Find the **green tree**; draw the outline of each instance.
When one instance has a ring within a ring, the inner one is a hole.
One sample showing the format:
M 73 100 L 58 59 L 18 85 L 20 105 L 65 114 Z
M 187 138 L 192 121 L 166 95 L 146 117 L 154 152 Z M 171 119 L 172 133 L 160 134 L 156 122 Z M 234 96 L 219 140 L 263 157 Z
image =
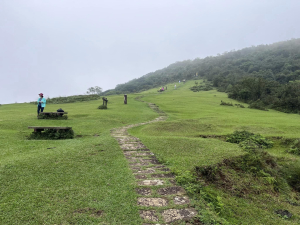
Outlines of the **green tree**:
M 85 93 L 90 94 L 96 94 L 100 96 L 102 92 L 102 88 L 98 86 L 94 86 L 96 87 L 91 87 L 87 89 L 89 90 Z

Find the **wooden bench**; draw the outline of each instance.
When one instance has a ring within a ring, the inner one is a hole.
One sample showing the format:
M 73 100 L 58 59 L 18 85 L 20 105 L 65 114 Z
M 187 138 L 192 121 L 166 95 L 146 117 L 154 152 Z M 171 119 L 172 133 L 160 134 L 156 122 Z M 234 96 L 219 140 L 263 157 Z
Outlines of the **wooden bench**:
M 34 129 L 34 132 L 41 132 L 47 129 L 55 130 L 59 131 L 57 130 L 69 130 L 73 128 L 71 127 L 46 127 L 32 126 L 28 126 L 28 129 Z

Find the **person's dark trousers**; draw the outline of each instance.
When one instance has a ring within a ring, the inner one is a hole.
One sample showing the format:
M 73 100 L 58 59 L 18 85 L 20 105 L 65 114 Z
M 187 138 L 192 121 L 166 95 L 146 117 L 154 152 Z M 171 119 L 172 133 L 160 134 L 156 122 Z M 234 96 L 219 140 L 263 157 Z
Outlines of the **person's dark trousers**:
M 45 107 L 38 106 L 38 107 L 37 113 L 40 114 L 38 113 L 43 112 L 44 108 Z

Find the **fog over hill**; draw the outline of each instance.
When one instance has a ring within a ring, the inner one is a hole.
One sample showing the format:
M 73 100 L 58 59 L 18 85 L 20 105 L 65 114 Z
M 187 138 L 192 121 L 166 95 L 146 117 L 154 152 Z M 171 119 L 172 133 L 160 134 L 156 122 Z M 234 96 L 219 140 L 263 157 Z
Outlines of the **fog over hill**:
M 186 0 L 144 1 L 132 0 L 128 1 L 110 0 L 99 1 L 95 0 L 78 1 L 64 0 L 45 0 L 41 1 L 31 0 L 1 0 L 0 6 L 0 104 L 29 101 L 35 100 L 40 92 L 49 97 L 83 94 L 89 87 L 99 86 L 106 90 L 164 67 L 178 61 L 215 56 L 224 52 L 262 44 L 268 44 L 300 37 L 300 31 L 298 27 L 300 2 L 296 0 L 276 0 L 272 1 L 266 0 L 259 1 L 221 0 Z

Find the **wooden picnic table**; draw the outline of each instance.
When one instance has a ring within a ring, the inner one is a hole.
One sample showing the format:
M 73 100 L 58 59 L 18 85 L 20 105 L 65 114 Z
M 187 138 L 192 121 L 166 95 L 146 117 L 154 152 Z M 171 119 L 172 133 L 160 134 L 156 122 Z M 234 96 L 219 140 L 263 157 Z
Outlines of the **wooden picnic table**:
M 40 112 L 40 114 L 48 115 L 57 114 L 57 115 L 68 114 L 68 112 Z
M 47 129 L 58 130 L 69 130 L 73 128 L 71 127 L 49 127 L 33 126 L 28 126 L 28 129 L 34 129 L 34 132 L 39 132 L 43 131 Z

